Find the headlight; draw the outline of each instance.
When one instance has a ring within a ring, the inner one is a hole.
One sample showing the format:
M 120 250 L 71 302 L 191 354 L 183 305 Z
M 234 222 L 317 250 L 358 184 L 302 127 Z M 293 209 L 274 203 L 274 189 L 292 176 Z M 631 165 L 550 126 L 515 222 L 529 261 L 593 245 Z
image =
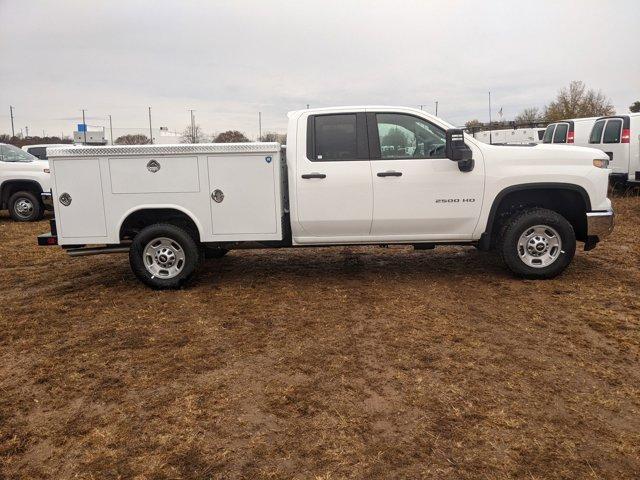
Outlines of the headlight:
M 593 165 L 596 167 L 601 168 L 608 168 L 609 166 L 609 159 L 594 159 L 593 161 Z

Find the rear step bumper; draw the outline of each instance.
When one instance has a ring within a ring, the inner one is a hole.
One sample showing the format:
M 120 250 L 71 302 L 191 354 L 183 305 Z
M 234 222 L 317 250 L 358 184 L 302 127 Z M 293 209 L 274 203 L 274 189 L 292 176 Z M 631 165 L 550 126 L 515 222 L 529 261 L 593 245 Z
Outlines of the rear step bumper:
M 53 235 L 52 233 L 45 233 L 47 234 L 42 234 L 37 237 L 39 247 L 40 246 L 49 246 L 58 245 L 58 240 L 57 235 Z

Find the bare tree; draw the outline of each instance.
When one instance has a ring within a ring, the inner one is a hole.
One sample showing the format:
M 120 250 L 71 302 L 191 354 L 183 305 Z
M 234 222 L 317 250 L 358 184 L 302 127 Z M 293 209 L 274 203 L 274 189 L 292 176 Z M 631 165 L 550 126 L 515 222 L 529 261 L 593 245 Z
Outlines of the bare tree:
M 286 144 L 286 140 L 287 136 L 286 134 L 280 134 L 276 132 L 267 132 L 261 136 L 258 140 L 262 142 L 277 142 L 281 144 Z
M 465 127 L 468 129 L 475 129 L 479 128 L 483 126 L 483 123 L 477 119 L 474 119 L 470 120 L 465 123 Z
M 114 142 L 115 144 L 120 145 L 139 145 L 151 143 L 149 139 L 146 135 L 138 134 L 128 134 L 118 137 Z
M 201 125 L 194 125 L 193 129 L 189 124 L 183 131 L 180 136 L 180 143 L 206 143 L 209 139 L 200 126 Z
M 216 135 L 214 141 L 216 143 L 236 143 L 247 142 L 250 140 L 242 132 L 235 130 L 229 130 Z
M 585 117 L 610 115 L 614 113 L 614 108 L 610 99 L 601 92 L 593 89 L 587 89 L 586 85 L 581 81 L 572 81 L 568 88 L 564 88 L 559 91 L 556 99 L 549 104 L 545 109 L 544 117 L 546 121 L 551 122 L 571 118 L 580 118 Z
M 514 118 L 514 121 L 519 124 L 522 123 L 535 123 L 541 121 L 542 115 L 538 107 L 532 107 L 530 108 L 526 108 L 519 114 Z
M 630 112 L 635 113 L 636 113 L 640 112 L 640 101 L 635 101 L 629 108 Z

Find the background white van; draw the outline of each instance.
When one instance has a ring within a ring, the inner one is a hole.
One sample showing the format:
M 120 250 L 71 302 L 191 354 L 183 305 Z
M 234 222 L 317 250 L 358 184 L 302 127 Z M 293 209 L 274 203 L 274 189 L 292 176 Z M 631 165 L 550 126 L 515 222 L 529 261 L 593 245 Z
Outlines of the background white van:
M 595 121 L 590 134 L 588 146 L 602 150 L 610 156 L 610 167 L 612 171 L 612 176 L 622 181 L 640 182 L 640 113 L 633 113 L 626 115 L 615 115 L 599 118 Z
M 589 138 L 592 126 L 599 117 L 586 117 L 584 118 L 579 118 L 563 120 L 549 124 L 544 133 L 542 143 L 549 144 L 567 144 L 577 146 L 588 146 Z

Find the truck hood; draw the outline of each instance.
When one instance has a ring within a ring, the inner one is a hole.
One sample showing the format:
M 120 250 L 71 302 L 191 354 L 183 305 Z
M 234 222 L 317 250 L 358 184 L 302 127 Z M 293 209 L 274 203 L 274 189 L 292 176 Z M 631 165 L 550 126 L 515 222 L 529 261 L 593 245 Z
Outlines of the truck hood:
M 539 144 L 531 148 L 539 151 L 550 152 L 554 155 L 565 153 L 572 158 L 576 156 L 588 156 L 590 160 L 597 159 L 609 159 L 608 155 L 601 150 L 594 148 L 577 146 L 546 144 Z

